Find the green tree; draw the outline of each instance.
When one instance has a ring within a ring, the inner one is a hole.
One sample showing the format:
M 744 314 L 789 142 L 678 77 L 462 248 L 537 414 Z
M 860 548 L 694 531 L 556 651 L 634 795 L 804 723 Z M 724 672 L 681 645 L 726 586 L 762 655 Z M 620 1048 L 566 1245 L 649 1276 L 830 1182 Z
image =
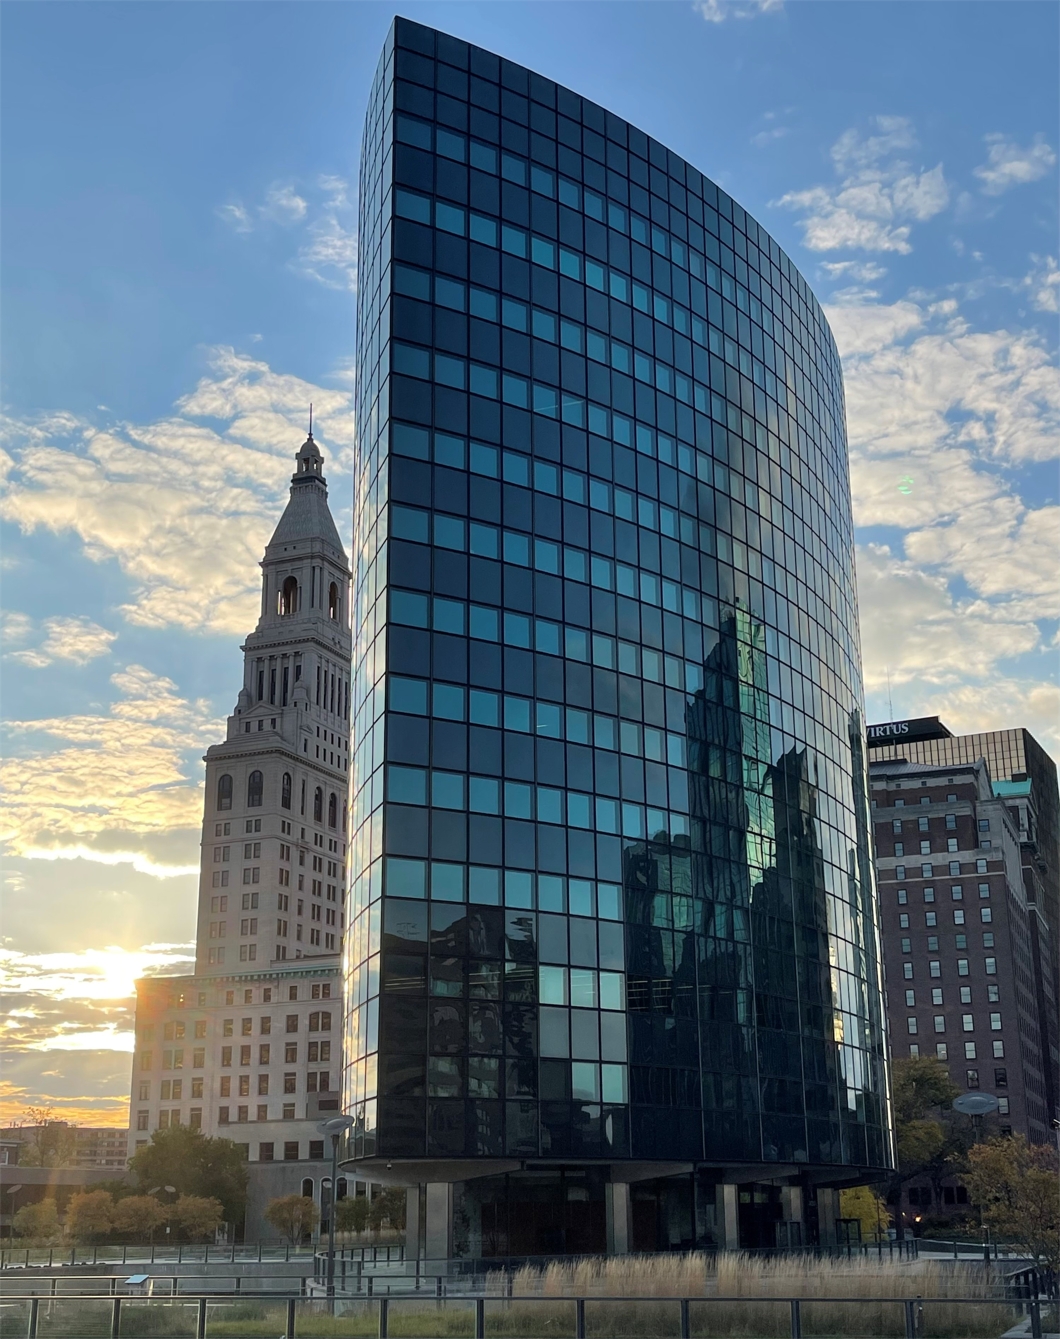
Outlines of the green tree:
M 1060 1206 L 1058 1202 L 1058 1165 L 1056 1149 L 1050 1145 L 1029 1145 L 1023 1134 L 992 1139 L 975 1145 L 968 1154 L 968 1170 L 964 1178 L 971 1199 L 979 1206 L 983 1219 L 997 1234 L 1027 1254 L 1040 1269 L 1060 1270 Z
M 385 1221 L 392 1229 L 401 1229 L 405 1227 L 406 1204 L 406 1191 L 404 1187 L 390 1187 L 380 1192 L 372 1201 L 368 1213 L 368 1221 L 374 1232 L 379 1232 Z
M 861 1227 L 861 1236 L 863 1240 L 875 1240 L 877 1236 L 883 1234 L 891 1224 L 892 1218 L 883 1199 L 869 1186 L 858 1186 L 842 1190 L 840 1194 L 840 1217 L 847 1219 L 857 1219 Z
M 154 1232 L 166 1219 L 166 1211 L 156 1198 L 146 1195 L 131 1195 L 118 1200 L 114 1207 L 113 1224 L 115 1231 L 129 1237 L 134 1241 L 148 1241 Z
M 294 1245 L 301 1242 L 306 1235 L 314 1231 L 319 1220 L 319 1209 L 311 1197 L 294 1194 L 272 1199 L 264 1210 L 265 1219 Z
M 888 1185 L 887 1201 L 896 1206 L 900 1201 L 903 1186 L 915 1177 L 928 1176 L 939 1198 L 942 1181 L 961 1169 L 968 1146 L 967 1134 L 953 1119 L 952 1102 L 961 1091 L 952 1081 L 944 1064 L 933 1056 L 897 1058 L 892 1065 L 892 1087 L 898 1166 Z M 899 1235 L 903 1232 L 900 1213 L 896 1218 Z
M 217 1198 L 186 1195 L 182 1195 L 174 1205 L 166 1207 L 166 1215 L 173 1222 L 184 1239 L 191 1242 L 207 1240 L 213 1236 L 224 1220 L 222 1204 Z
M 61 1234 L 56 1202 L 53 1198 L 25 1205 L 15 1213 L 12 1224 L 15 1235 L 24 1238 L 46 1243 L 58 1240 Z
M 220 1201 L 225 1221 L 234 1224 L 241 1223 L 245 1210 L 248 1173 L 243 1154 L 232 1140 L 204 1137 L 200 1131 L 184 1125 L 154 1132 L 150 1143 L 138 1150 L 131 1159 L 130 1167 L 140 1188 L 150 1189 L 171 1184 L 180 1195 L 215 1198 Z
M 336 1227 L 338 1231 L 345 1232 L 363 1233 L 368 1224 L 369 1216 L 369 1201 L 367 1196 L 362 1195 L 346 1196 L 336 1204 Z
M 106 1191 L 94 1190 L 73 1195 L 67 1205 L 65 1223 L 67 1235 L 79 1242 L 103 1241 L 113 1229 L 114 1206 L 111 1197 Z

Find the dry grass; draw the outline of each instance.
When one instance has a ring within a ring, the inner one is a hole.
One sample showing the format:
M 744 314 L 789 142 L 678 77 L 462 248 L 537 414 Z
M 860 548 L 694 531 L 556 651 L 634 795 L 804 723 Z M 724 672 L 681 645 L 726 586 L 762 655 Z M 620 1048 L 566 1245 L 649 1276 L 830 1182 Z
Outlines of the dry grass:
M 835 1260 L 795 1256 L 758 1257 L 737 1252 L 712 1257 L 701 1254 L 625 1257 L 556 1263 L 542 1269 L 524 1268 L 513 1277 L 513 1303 L 489 1307 L 488 1333 L 500 1335 L 573 1335 L 573 1306 L 559 1300 L 573 1297 L 659 1299 L 624 1303 L 587 1302 L 586 1323 L 589 1339 L 641 1339 L 678 1333 L 679 1311 L 674 1298 L 719 1299 L 691 1303 L 691 1334 L 704 1338 L 732 1336 L 779 1339 L 790 1334 L 790 1298 L 802 1299 L 802 1327 L 806 1336 L 905 1336 L 905 1318 L 902 1300 L 924 1297 L 982 1299 L 984 1305 L 970 1306 L 944 1302 L 924 1304 L 919 1333 L 939 1339 L 996 1339 L 1019 1318 L 1011 1306 L 989 1301 L 990 1293 L 980 1272 L 965 1266 L 949 1266 L 939 1262 L 892 1262 L 867 1259 Z M 502 1278 L 487 1279 L 487 1292 L 502 1291 Z

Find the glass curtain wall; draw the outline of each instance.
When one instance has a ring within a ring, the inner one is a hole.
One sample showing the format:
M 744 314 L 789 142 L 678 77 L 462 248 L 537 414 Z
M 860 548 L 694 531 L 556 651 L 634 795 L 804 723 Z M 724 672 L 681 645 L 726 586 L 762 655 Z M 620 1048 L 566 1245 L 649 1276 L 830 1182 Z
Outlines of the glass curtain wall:
M 836 345 L 815 298 L 784 252 L 740 206 L 694 168 L 619 118 L 534 73 L 430 29 L 398 19 L 377 72 L 364 132 L 360 209 L 353 849 L 347 944 L 346 1107 L 356 1118 L 351 1157 L 646 1160 L 880 1167 L 890 1162 L 878 939 L 866 813 L 858 636 L 843 391 Z

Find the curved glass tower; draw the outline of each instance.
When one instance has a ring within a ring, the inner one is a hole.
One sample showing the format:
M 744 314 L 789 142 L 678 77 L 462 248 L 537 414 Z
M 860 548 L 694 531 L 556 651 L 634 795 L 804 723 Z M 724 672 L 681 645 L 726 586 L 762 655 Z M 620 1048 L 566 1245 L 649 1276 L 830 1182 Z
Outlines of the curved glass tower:
M 834 1188 L 891 1164 L 877 916 L 865 794 L 861 684 L 842 379 L 833 336 L 807 283 L 764 229 L 700 172 L 624 121 L 532 72 L 431 29 L 396 19 L 381 60 L 366 120 L 361 176 L 352 851 L 346 954 L 345 1108 L 356 1118 L 347 1165 L 414 1186 L 410 1234 L 428 1254 L 483 1255 L 828 1239 L 835 1226 Z

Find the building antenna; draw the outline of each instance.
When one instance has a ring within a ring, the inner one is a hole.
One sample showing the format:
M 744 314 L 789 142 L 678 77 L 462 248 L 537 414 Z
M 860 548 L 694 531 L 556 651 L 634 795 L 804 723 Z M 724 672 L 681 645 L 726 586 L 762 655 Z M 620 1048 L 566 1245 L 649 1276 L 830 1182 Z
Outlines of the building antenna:
M 889 717 L 892 721 L 894 718 L 893 703 L 891 693 L 891 681 L 890 677 L 889 666 L 887 666 L 886 671 L 888 694 Z
M 309 408 L 309 437 L 312 437 L 312 428 L 313 406 L 311 401 Z

